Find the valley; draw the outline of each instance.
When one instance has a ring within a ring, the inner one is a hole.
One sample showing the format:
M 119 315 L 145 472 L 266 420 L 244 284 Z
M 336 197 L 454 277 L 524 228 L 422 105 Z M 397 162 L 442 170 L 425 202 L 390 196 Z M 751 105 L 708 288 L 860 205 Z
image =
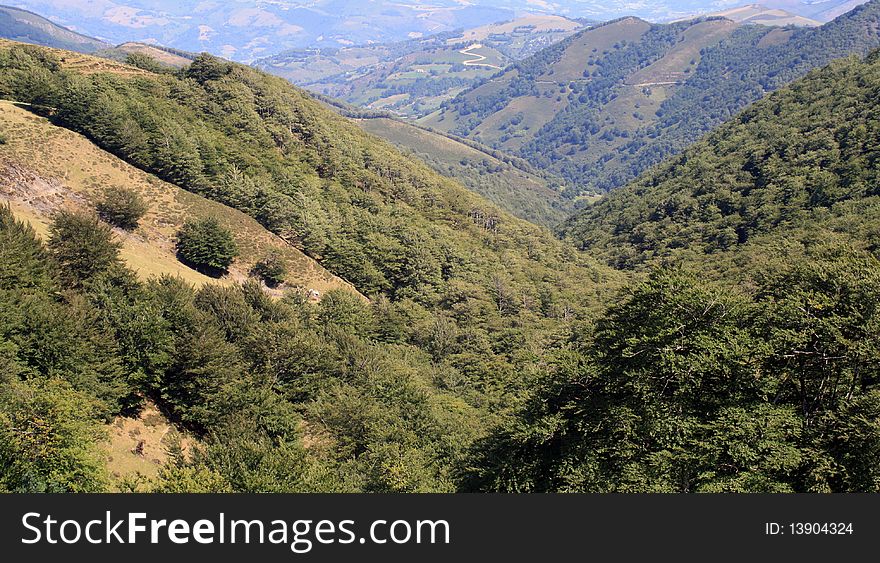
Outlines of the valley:
M 118 40 L 92 43 L 48 20 L 0 19 L 0 114 L 0 492 L 293 493 L 833 493 L 880 491 L 880 177 L 880 1 L 810 5 L 785 0 L 689 18 L 697 2 L 638 8 L 611 2 L 602 11 L 622 16 L 602 21 L 470 4 L 312 4 L 307 8 L 268 4 L 255 11 L 205 5 L 193 22 L 143 7 L 80 18 Z M 298 14 L 307 43 L 277 41 L 279 52 L 258 56 L 289 10 Z M 198 39 L 146 42 L 158 30 L 198 30 Z M 396 23 L 415 14 L 423 20 L 409 38 Z M 226 56 L 180 50 L 181 44 L 206 45 Z M 352 20 L 361 23 L 349 44 L 339 42 Z M 218 28 L 247 42 L 220 43 Z M 141 22 L 124 38 L 118 21 Z
M 652 166 L 673 155 L 762 95 L 833 59 L 850 53 L 862 56 L 879 45 L 877 3 L 868 3 L 823 26 L 780 29 L 715 17 L 658 25 L 630 17 L 590 28 L 514 65 L 496 76 L 461 93 L 418 121 L 424 125 L 470 139 L 528 160 L 533 166 L 552 171 L 574 185 L 568 197 L 611 190 L 624 185 Z
M 584 26 L 579 22 L 556 16 L 528 16 L 511 21 L 406 41 L 400 43 L 289 51 L 255 62 L 257 67 L 287 79 L 310 90 L 360 106 L 391 111 L 401 116 L 417 117 L 435 110 L 439 105 L 480 80 L 490 76 L 512 62 L 523 58 L 570 35 Z

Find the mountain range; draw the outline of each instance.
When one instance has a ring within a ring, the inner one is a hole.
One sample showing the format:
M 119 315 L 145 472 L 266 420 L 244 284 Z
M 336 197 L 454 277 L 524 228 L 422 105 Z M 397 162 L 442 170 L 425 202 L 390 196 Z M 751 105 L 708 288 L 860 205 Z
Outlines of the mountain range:
M 574 186 L 571 196 L 606 191 L 624 185 L 640 173 L 699 139 L 702 134 L 736 114 L 749 103 L 837 57 L 865 54 L 880 45 L 880 3 L 869 2 L 819 27 L 782 28 L 738 23 L 726 18 L 713 17 L 659 25 L 631 17 L 591 27 L 516 63 L 442 105 L 439 110 L 419 120 L 422 125 L 470 139 L 529 160 L 534 166 L 560 174 Z
M 0 492 L 292 493 L 596 492 L 880 492 L 880 104 L 879 0 L 873 0 L 821 26 L 763 26 L 715 16 L 661 24 L 630 16 L 584 27 L 497 72 L 427 115 L 433 127 L 311 93 L 251 65 L 124 38 L 113 48 L 7 9 L 6 29 L 17 39 L 0 39 L 0 289 Z
M 557 16 L 524 16 L 508 22 L 498 23 L 396 43 L 334 48 L 296 50 L 288 51 L 257 61 L 256 66 L 316 92 L 368 108 L 389 110 L 398 115 L 419 116 L 432 112 L 442 103 L 507 66 L 559 41 L 583 28 L 584 23 Z
M 151 0 L 18 0 L 12 5 L 45 15 L 58 24 L 109 43 L 148 42 L 193 52 L 206 51 L 235 60 L 249 61 L 274 55 L 289 49 L 320 47 L 337 47 L 393 42 L 505 21 L 530 14 L 557 15 L 599 21 L 633 15 L 658 23 L 738 6 L 737 1 L 717 0 L 708 5 L 701 0 L 651 0 L 634 4 L 620 0 L 612 2 L 585 0 L 532 1 L 528 0 L 485 0 L 477 2 L 463 2 L 456 0 L 437 0 L 428 4 L 407 0 L 391 3 L 374 0 L 243 0 L 232 2 L 205 0 L 186 0 L 173 3 Z M 826 22 L 859 4 L 860 0 L 826 0 L 819 2 L 796 0 L 769 0 L 767 6 L 786 10 L 797 16 Z

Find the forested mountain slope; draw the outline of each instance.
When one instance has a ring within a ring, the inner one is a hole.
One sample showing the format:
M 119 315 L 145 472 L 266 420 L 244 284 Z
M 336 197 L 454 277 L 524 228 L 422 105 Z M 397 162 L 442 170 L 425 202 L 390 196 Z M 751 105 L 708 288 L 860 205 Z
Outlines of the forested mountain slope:
M 562 181 L 547 174 L 541 174 L 527 163 L 472 142 L 457 139 L 402 120 L 387 118 L 358 119 L 358 124 L 367 131 L 394 144 L 403 151 L 421 160 L 443 175 L 460 182 L 471 190 L 516 216 L 552 228 L 562 222 L 571 212 L 571 202 L 562 197 Z
M 215 281 L 182 263 L 175 257 L 174 236 L 187 219 L 215 217 L 234 235 L 239 247 L 240 255 L 222 282 L 228 284 L 246 279 L 251 268 L 269 252 L 277 253 L 284 263 L 288 274 L 286 281 L 289 285 L 325 291 L 350 287 L 315 262 L 267 230 L 245 214 L 167 183 L 124 162 L 100 149 L 80 135 L 53 125 L 47 120 L 9 102 L 0 102 L 0 134 L 6 141 L 0 145 L 0 196 L 9 203 L 17 216 L 27 219 L 44 236 L 55 213 L 62 209 L 94 209 L 108 188 L 122 186 L 140 193 L 150 208 L 135 234 L 119 229 L 115 232 L 123 245 L 119 252 L 127 265 L 144 279 L 164 274 L 179 276 L 196 286 Z
M 662 261 L 682 261 L 744 247 L 766 236 L 824 239 L 841 238 L 868 250 L 876 250 L 878 210 L 878 136 L 880 132 L 880 61 L 876 52 L 863 62 L 853 59 L 837 62 L 764 99 L 673 160 L 583 210 L 562 227 L 563 234 L 611 264 L 624 268 L 639 268 Z
M 428 125 L 479 140 L 491 146 L 507 149 L 540 167 L 552 169 L 578 185 L 573 194 L 609 190 L 623 185 L 645 170 L 676 153 L 760 97 L 830 61 L 850 54 L 863 55 L 880 44 L 880 2 L 874 0 L 820 27 L 792 29 L 737 24 L 723 18 L 654 26 L 631 18 L 609 23 L 583 32 L 505 70 L 482 85 L 459 96 L 425 121 Z
M 635 286 L 561 356 L 536 385 L 514 422 L 499 426 L 487 438 L 476 443 L 462 482 L 463 489 L 484 491 L 715 492 L 835 492 L 880 489 L 880 298 L 878 151 L 880 132 L 880 53 L 863 62 L 853 59 L 836 62 L 763 100 L 672 161 L 599 201 L 568 224 L 568 233 L 590 251 L 623 268 L 651 268 L 647 279 Z
M 84 210 L 53 215 L 45 245 L 7 209 L 0 213 L 3 312 L 0 328 L 5 380 L 0 390 L 0 490 L 101 490 L 109 486 L 96 448 L 102 421 L 140 409 L 148 396 L 179 426 L 192 432 L 203 446 L 195 454 L 177 457 L 154 482 L 134 484 L 143 489 L 176 490 L 294 491 L 299 490 L 445 491 L 456 489 L 456 471 L 472 442 L 509 415 L 548 360 L 578 327 L 596 317 L 626 278 L 590 259 L 546 230 L 516 218 L 364 132 L 281 79 L 204 55 L 183 70 L 143 69 L 80 55 L 6 42 L 0 45 L 0 95 L 70 130 L 168 184 L 239 210 L 370 297 L 368 302 L 346 291 L 328 291 L 316 305 L 295 289 L 275 301 L 254 281 L 223 288 L 210 283 L 198 290 L 171 276 L 141 282 L 120 262 L 116 234 Z M 52 421 L 38 440 L 47 447 L 45 457 L 28 456 L 28 428 L 49 416 Z M 2 141 L 20 149 L 12 129 Z M 100 192 L 102 186 L 87 182 L 82 193 Z M 151 199 L 150 213 L 164 213 Z M 64 333 L 64 350 L 55 342 Z

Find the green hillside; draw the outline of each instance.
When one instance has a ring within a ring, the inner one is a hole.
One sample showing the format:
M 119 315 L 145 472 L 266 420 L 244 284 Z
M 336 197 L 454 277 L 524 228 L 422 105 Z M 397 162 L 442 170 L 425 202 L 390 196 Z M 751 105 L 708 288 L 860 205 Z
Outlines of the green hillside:
M 595 317 L 626 279 L 554 238 L 548 230 L 516 218 L 367 133 L 283 81 L 250 68 L 202 55 L 183 71 L 155 73 L 100 59 L 7 42 L 0 45 L 0 96 L 48 118 L 53 126 L 81 133 L 98 146 L 172 185 L 243 212 L 370 298 L 369 303 L 348 291 L 326 291 L 317 303 L 296 286 L 276 301 L 253 281 L 224 288 L 209 283 L 198 290 L 169 276 L 139 281 L 121 261 L 112 231 L 89 216 L 52 215 L 45 246 L 4 210 L 0 232 L 17 242 L 4 244 L 4 310 L 16 312 L 0 322 L 4 356 L 15 392 L 0 399 L 0 461 L 16 460 L 2 476 L 0 487 L 9 490 L 100 490 L 108 487 L 99 455 L 102 421 L 137 411 L 147 398 L 202 444 L 199 455 L 172 463 L 140 489 L 268 491 L 277 490 L 444 491 L 456 489 L 456 467 L 474 440 L 509 415 L 548 358 L 579 325 Z M 19 429 L 46 415 L 42 409 L 57 413 L 45 438 L 51 460 L 70 455 L 69 472 L 27 457 Z M 31 338 L 33 327 L 66 334 L 71 350 L 56 354 L 45 346 L 55 337 Z M 32 394 L 38 404 L 22 404 L 19 386 Z M 71 414 L 71 405 L 87 401 L 95 407 Z M 87 240 L 91 253 L 76 252 L 78 240 Z M 89 195 L 100 188 L 90 183 L 81 188 Z M 6 143 L 15 133 L 2 131 Z
M 5 6 L 0 6 L 0 38 L 85 53 L 92 53 L 111 46 L 107 43 L 72 31 L 60 26 L 41 16 L 26 10 Z
M 880 53 L 862 62 L 853 59 L 836 63 L 763 100 L 678 157 L 626 187 L 611 193 L 570 222 L 566 231 L 590 252 L 624 268 L 650 268 L 650 274 L 605 313 L 534 389 L 515 422 L 501 427 L 475 445 L 462 488 L 477 491 L 710 492 L 819 492 L 877 490 L 880 479 L 876 460 L 880 439 L 880 293 L 878 160 Z
M 566 240 L 513 215 L 419 162 L 277 77 L 203 54 L 180 70 L 129 64 L 0 40 L 0 99 L 0 162 L 0 310 L 0 492 L 83 492 L 115 490 L 170 492 L 880 492 L 880 268 L 877 229 L 880 56 L 839 61 L 765 98 L 683 154 L 585 209 L 565 225 Z M 171 267 L 173 252 L 180 261 L 207 254 L 203 276 L 226 276 L 194 287 Z M 146 209 L 127 231 L 113 219 L 133 206 L 119 203 L 119 194 L 134 192 Z M 286 287 L 266 289 L 267 273 L 286 260 L 314 268 L 290 273 Z M 326 270 L 329 287 L 319 295 L 300 286 Z M 155 272 L 133 271 L 148 256 L 158 256 Z M 642 35 L 657 33 L 646 23 L 631 19 L 627 25 Z M 643 45 L 682 41 L 662 33 Z
M 880 111 L 875 101 L 880 82 L 880 61 L 875 53 L 865 63 L 853 59 L 837 62 L 756 104 L 687 151 L 625 188 L 613 192 L 569 220 L 562 228 L 563 234 L 594 254 L 621 268 L 640 268 L 661 262 L 686 262 L 787 237 L 792 245 L 797 241 L 843 240 L 869 250 L 875 250 L 878 203 L 876 162 L 880 156 L 875 140 L 880 132 Z
M 702 134 L 726 120 L 753 101 L 833 59 L 851 54 L 863 55 L 880 44 L 880 3 L 874 0 L 821 27 L 781 28 L 737 24 L 721 17 L 655 26 L 630 17 L 584 31 L 515 65 L 472 90 L 461 94 L 423 122 L 427 125 L 467 137 L 525 158 L 537 167 L 552 170 L 579 187 L 570 194 L 615 189 L 700 138 Z
M 403 121 L 386 118 L 361 119 L 357 123 L 366 130 L 394 144 L 399 148 L 426 163 L 439 173 L 460 182 L 471 190 L 518 217 L 549 227 L 556 227 L 570 212 L 570 202 L 562 197 L 561 181 L 541 176 L 525 163 L 512 163 L 511 158 L 475 144 L 467 144 L 451 137 L 434 132 Z

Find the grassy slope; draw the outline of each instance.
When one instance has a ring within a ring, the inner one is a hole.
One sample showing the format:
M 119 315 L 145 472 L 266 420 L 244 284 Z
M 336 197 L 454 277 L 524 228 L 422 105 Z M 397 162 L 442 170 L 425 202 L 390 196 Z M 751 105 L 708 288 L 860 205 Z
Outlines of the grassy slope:
M 156 477 L 162 466 L 170 461 L 172 448 L 179 445 L 182 453 L 187 454 L 194 443 L 194 438 L 174 426 L 155 404 L 148 400 L 138 414 L 130 417 L 119 416 L 106 426 L 107 439 L 101 444 L 113 490 L 120 490 L 124 484 L 132 482 L 140 477 L 151 479 Z
M 177 262 L 174 252 L 174 234 L 187 218 L 213 215 L 234 232 L 242 253 L 224 282 L 246 278 L 248 269 L 271 248 L 282 251 L 290 267 L 289 283 L 324 291 L 336 287 L 348 287 L 342 281 L 242 213 L 188 192 L 158 179 L 99 149 L 82 136 L 52 125 L 48 121 L 10 103 L 4 102 L 0 104 L 0 132 L 7 137 L 7 143 L 0 145 L 0 196 L 11 204 L 18 215 L 32 223 L 41 235 L 45 235 L 52 213 L 61 207 L 90 208 L 99 200 L 103 189 L 110 186 L 124 186 L 138 190 L 150 205 L 150 211 L 134 234 L 118 233 L 124 244 L 121 255 L 131 267 L 144 277 L 164 274 L 179 275 L 191 283 L 200 284 L 213 280 Z
M 133 42 L 127 42 L 119 45 L 113 48 L 100 51 L 96 54 L 103 57 L 124 61 L 127 55 L 136 53 L 146 55 L 154 59 L 161 64 L 173 68 L 181 68 L 186 66 L 191 63 L 191 59 L 180 55 L 168 50 L 143 43 Z
M 635 18 L 627 18 L 582 32 L 570 40 L 560 55 L 536 80 L 538 95 L 523 95 L 511 99 L 508 105 L 482 120 L 469 136 L 492 146 L 498 145 L 509 150 L 518 150 L 534 138 L 539 131 L 570 106 L 568 82 L 590 83 L 591 79 L 583 74 L 596 71 L 602 58 L 622 42 L 638 42 L 650 28 L 650 24 Z M 603 121 L 594 137 L 600 138 L 606 130 L 613 129 L 630 131 L 650 124 L 661 103 L 671 94 L 676 82 L 686 79 L 685 71 L 699 62 L 701 50 L 716 43 L 731 33 L 737 24 L 727 21 L 697 22 L 681 33 L 679 42 L 655 62 L 630 74 L 622 85 L 622 91 L 603 108 Z M 516 77 L 517 72 L 512 70 L 463 95 L 463 99 L 474 100 L 501 90 Z M 453 108 L 423 121 L 428 125 L 450 131 L 466 119 Z M 621 144 L 621 137 L 593 144 L 589 150 L 603 154 L 610 148 Z M 561 148 L 559 152 L 577 158 L 594 156 L 575 154 L 584 147 L 568 145 Z M 511 129 L 502 130 L 518 113 L 524 117 L 511 136 Z M 634 113 L 642 114 L 644 118 L 634 119 Z M 648 84 L 651 92 L 643 91 Z
M 404 151 L 410 151 L 443 175 L 460 181 L 470 189 L 517 216 L 547 226 L 558 224 L 565 216 L 568 211 L 567 203 L 547 180 L 519 169 L 484 152 L 446 136 L 395 119 L 380 118 L 359 120 L 358 124 L 367 131 L 393 143 Z
M 6 6 L 0 6 L 0 36 L 8 39 L 45 46 L 67 49 L 80 52 L 91 53 L 108 47 L 109 45 L 99 40 L 72 31 L 57 25 L 45 18 L 29 11 Z

